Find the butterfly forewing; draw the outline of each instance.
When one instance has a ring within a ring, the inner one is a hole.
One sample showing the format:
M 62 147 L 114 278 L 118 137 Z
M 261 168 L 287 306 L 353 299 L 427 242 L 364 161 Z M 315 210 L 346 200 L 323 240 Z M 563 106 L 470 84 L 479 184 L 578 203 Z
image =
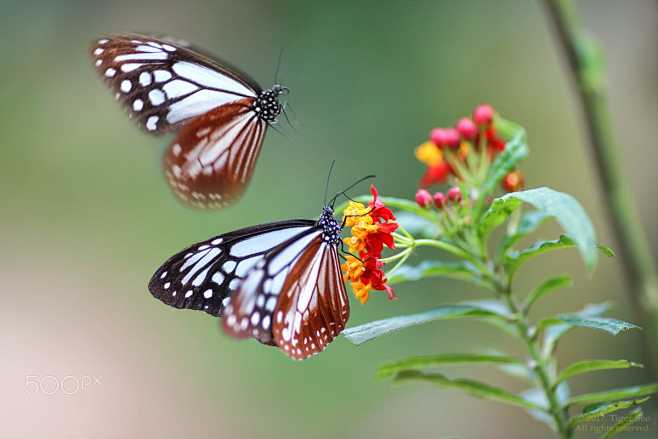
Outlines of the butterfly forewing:
M 315 222 L 310 220 L 289 220 L 251 227 L 224 234 L 196 244 L 176 254 L 161 266 L 152 277 L 149 283 L 149 289 L 153 296 L 173 307 L 202 310 L 216 316 L 221 315 L 227 299 L 256 264 L 275 248 L 298 234 L 306 232 L 314 226 Z
M 95 66 L 100 74 L 114 91 L 115 95 L 141 127 L 152 133 L 161 133 L 174 129 L 186 121 L 217 107 L 244 98 L 255 98 L 261 90 L 257 83 L 246 75 L 222 62 L 217 62 L 197 51 L 171 41 L 136 34 L 101 38 L 93 44 L 91 50 Z
M 274 342 L 285 354 L 294 359 L 301 360 L 320 352 L 344 329 L 349 317 L 349 304 L 341 273 L 336 246 L 317 237 L 293 265 L 283 284 L 277 306 L 274 311 L 273 332 Z
M 251 177 L 255 163 L 260 151 L 267 126 L 265 122 L 257 117 L 249 108 L 250 100 L 244 99 L 237 102 L 221 106 L 199 117 L 182 127 L 176 138 L 169 147 L 164 159 L 164 167 L 167 180 L 173 191 L 182 201 L 200 208 L 220 207 L 233 201 L 240 197 Z

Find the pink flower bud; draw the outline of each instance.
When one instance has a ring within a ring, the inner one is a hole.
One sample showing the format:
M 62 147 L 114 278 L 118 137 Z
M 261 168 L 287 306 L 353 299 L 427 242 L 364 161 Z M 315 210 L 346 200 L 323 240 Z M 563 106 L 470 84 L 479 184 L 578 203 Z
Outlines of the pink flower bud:
M 432 197 L 431 195 L 427 190 L 423 189 L 419 189 L 415 195 L 415 199 L 418 205 L 423 208 L 427 207 L 432 201 Z
M 440 209 L 441 208 L 445 205 L 447 199 L 445 195 L 441 192 L 436 192 L 433 196 L 434 203 L 436 207 Z
M 473 116 L 474 122 L 478 125 L 489 125 L 493 122 L 494 108 L 487 104 L 481 104 L 474 109 Z
M 442 128 L 436 128 L 431 131 L 430 135 L 430 139 L 434 144 L 440 148 L 445 147 L 448 143 L 448 137 L 446 137 L 446 130 Z
M 464 140 L 470 140 L 474 139 L 477 134 L 477 126 L 470 118 L 464 117 L 458 121 L 456 125 L 456 129 Z
M 457 130 L 453 128 L 448 128 L 443 132 L 445 133 L 446 141 L 446 145 L 450 147 L 451 148 L 458 148 L 460 143 L 460 138 L 459 134 Z
M 461 191 L 459 187 L 451 187 L 447 192 L 448 199 L 453 202 L 457 202 L 461 201 L 462 197 Z

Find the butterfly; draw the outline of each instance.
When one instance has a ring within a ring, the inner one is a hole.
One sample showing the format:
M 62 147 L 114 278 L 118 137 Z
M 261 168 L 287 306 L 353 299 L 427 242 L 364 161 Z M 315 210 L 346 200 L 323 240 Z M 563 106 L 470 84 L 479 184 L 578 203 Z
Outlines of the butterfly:
M 264 89 L 246 74 L 226 63 L 190 47 L 187 43 L 135 34 L 106 37 L 95 41 L 91 48 L 91 54 L 97 71 L 114 92 L 117 99 L 141 128 L 152 134 L 159 134 L 176 131 L 176 137 L 170 144 L 164 156 L 164 171 L 169 185 L 178 198 L 187 204 L 201 208 L 218 208 L 231 203 L 242 195 L 251 178 L 268 127 L 274 125 L 285 107 L 278 100 L 280 95 L 288 93 L 288 88 L 276 83 L 269 89 Z
M 292 359 L 301 360 L 320 352 L 345 329 L 350 310 L 339 260 L 339 250 L 342 246 L 341 232 L 342 226 L 334 217 L 335 197 L 324 206 L 318 220 L 296 219 L 269 223 L 245 228 L 214 237 L 186 248 L 169 259 L 154 273 L 147 287 L 154 297 L 173 307 L 200 310 L 222 318 L 222 327 L 228 335 L 238 338 L 254 338 L 264 344 L 276 346 Z

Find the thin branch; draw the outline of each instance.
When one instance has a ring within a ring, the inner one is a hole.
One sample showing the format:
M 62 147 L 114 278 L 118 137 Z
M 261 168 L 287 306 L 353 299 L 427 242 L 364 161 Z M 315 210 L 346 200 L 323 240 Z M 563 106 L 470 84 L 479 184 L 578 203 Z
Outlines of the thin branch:
M 543 0 L 544 5 L 566 59 L 577 93 L 590 145 L 604 197 L 605 203 L 613 228 L 627 279 L 631 288 L 631 297 L 645 327 L 644 333 L 647 345 L 650 362 L 653 366 L 654 376 L 658 374 L 658 284 L 655 260 L 652 256 L 647 239 L 643 231 L 632 195 L 621 171 L 605 93 L 605 79 L 606 74 L 602 54 L 594 42 L 583 32 L 571 0 Z

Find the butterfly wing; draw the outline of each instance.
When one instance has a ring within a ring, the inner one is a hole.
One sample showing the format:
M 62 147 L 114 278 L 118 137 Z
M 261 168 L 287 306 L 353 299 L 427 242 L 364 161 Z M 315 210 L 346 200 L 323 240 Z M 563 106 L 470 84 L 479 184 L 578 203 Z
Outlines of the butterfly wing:
M 244 99 L 239 101 L 223 105 L 193 120 L 182 127 L 177 137 L 170 145 L 164 157 L 164 169 L 167 180 L 174 193 L 184 202 L 200 208 L 217 208 L 236 200 L 241 196 L 252 175 L 255 163 L 260 151 L 267 126 L 249 107 L 249 99 Z
M 296 360 L 302 360 L 323 351 L 330 342 L 342 332 L 349 317 L 349 303 L 342 276 L 336 246 L 325 242 L 319 238 L 313 241 L 292 268 L 283 285 L 275 312 L 272 330 L 275 344 L 288 356 Z
M 143 129 L 156 134 L 173 130 L 184 122 L 219 106 L 242 99 L 254 99 L 262 88 L 247 75 L 224 62 L 216 60 L 200 52 L 170 40 L 134 34 L 115 36 L 100 39 L 91 46 L 91 54 L 98 72 L 114 91 L 116 97 Z
M 189 247 L 173 256 L 159 268 L 151 278 L 148 287 L 152 295 L 163 302 L 173 307 L 200 310 L 216 316 L 222 315 L 226 300 L 237 287 L 251 269 L 273 249 L 283 242 L 312 228 L 316 222 L 309 220 L 289 220 L 246 228 L 217 236 Z
M 343 281 L 335 245 L 323 242 L 321 229 L 315 228 L 284 243 L 256 265 L 233 296 L 227 302 L 223 325 L 225 331 L 232 336 L 241 338 L 252 337 L 264 343 L 278 346 L 289 357 L 300 360 L 322 351 L 344 328 L 349 316 L 349 304 Z

